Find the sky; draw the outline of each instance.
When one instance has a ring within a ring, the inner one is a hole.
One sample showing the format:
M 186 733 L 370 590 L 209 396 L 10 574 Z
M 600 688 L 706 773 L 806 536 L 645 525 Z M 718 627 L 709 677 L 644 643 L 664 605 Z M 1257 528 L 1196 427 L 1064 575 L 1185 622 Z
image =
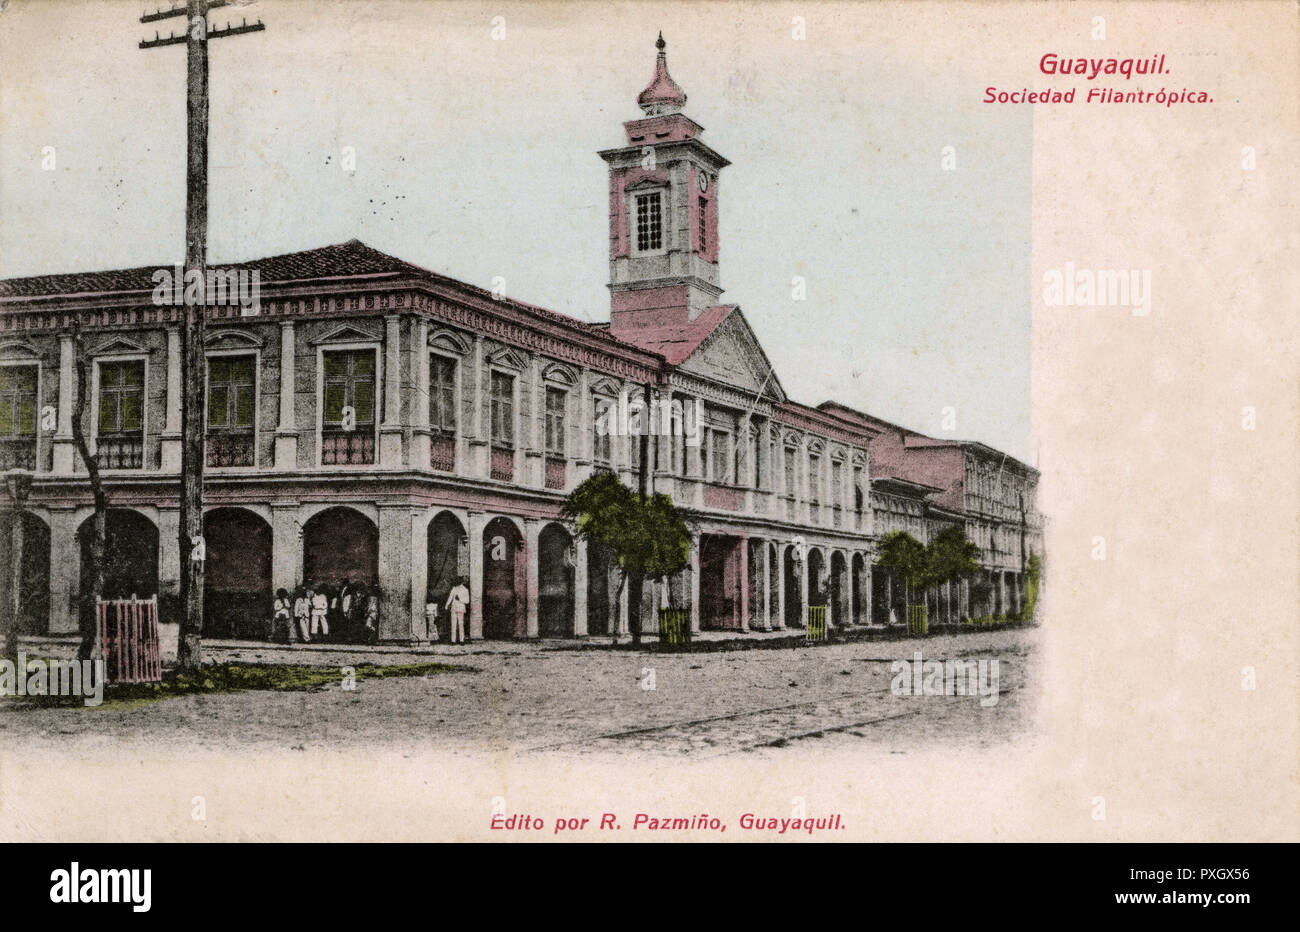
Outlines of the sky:
M 830 398 L 935 436 L 980 440 L 1030 462 L 1030 274 L 1031 108 L 982 106 L 978 64 L 954 60 L 940 28 L 925 28 L 904 8 L 882 5 L 782 4 L 440 3 L 423 0 L 259 0 L 214 12 L 213 24 L 261 18 L 267 31 L 212 41 L 211 53 L 209 260 L 238 261 L 358 239 L 395 256 L 485 288 L 501 277 L 508 295 L 590 321 L 609 319 L 606 168 L 596 151 L 625 144 L 621 123 L 641 116 L 634 99 L 652 77 L 657 33 L 664 32 L 670 72 L 689 97 L 684 112 L 706 128 L 701 139 L 732 162 L 719 182 L 721 301 L 740 304 L 791 398 L 812 405 Z M 137 41 L 181 26 L 179 18 L 143 26 L 138 15 L 167 2 L 10 0 L 0 13 L 0 278 L 180 262 L 184 240 L 184 46 L 139 50 Z M 971 29 L 980 11 L 953 4 L 941 12 Z M 806 279 L 806 300 L 792 297 L 796 275 Z M 945 146 L 955 158 L 955 170 L 942 167 Z

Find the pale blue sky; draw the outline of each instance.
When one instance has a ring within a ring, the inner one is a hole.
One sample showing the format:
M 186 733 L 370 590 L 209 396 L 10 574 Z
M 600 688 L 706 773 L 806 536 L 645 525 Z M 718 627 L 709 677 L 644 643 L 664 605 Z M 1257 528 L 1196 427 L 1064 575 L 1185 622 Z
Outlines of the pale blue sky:
M 790 395 L 812 405 L 830 397 L 929 433 L 981 440 L 1029 461 L 1031 116 L 1028 108 L 982 106 L 980 80 L 951 63 L 943 47 L 896 8 L 750 5 L 565 5 L 545 9 L 511 4 L 263 0 L 229 14 L 263 19 L 267 32 L 212 42 L 210 260 L 219 263 L 358 239 L 408 260 L 483 287 L 502 275 L 509 295 L 593 321 L 608 318 L 605 164 L 594 153 L 623 143 L 621 122 L 639 116 L 634 97 L 652 76 L 655 32 L 664 29 L 671 73 L 690 97 L 685 112 L 706 128 L 703 139 L 732 162 L 719 185 L 723 300 L 741 304 Z M 136 42 L 154 33 L 137 16 L 160 3 L 10 0 L 0 25 L 0 277 L 168 263 L 182 256 L 184 219 L 184 47 L 139 51 Z M 791 12 L 806 17 L 807 40 L 791 38 Z M 807 278 L 808 300 L 793 302 L 789 280 Z M 957 171 L 939 169 L 943 146 L 956 149 Z M 44 146 L 56 147 L 57 170 L 40 170 Z M 940 429 L 945 406 L 957 408 L 956 431 Z M 492 16 L 505 16 L 506 39 L 492 40 Z M 356 172 L 340 168 L 345 145 L 356 151 Z M 951 15 L 978 18 L 978 10 L 952 5 Z

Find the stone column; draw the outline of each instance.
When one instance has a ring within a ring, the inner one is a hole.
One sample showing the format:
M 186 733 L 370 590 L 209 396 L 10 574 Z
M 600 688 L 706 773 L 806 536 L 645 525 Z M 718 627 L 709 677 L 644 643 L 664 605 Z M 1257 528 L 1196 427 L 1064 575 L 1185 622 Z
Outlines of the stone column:
M 742 631 L 749 631 L 750 588 L 749 581 L 750 572 L 748 539 L 746 535 L 740 535 L 737 553 L 739 564 L 739 575 L 738 582 L 740 609 L 740 626 Z
M 401 354 L 400 315 L 385 315 L 385 360 L 383 377 L 384 387 L 384 408 L 380 431 L 380 465 L 390 469 L 402 466 L 402 427 L 401 404 L 400 363 Z
M 525 637 L 536 639 L 539 635 L 539 619 L 540 521 L 534 518 L 525 518 L 524 552 L 523 556 L 526 561 Z
M 483 336 L 475 333 L 470 375 L 471 379 L 471 431 L 469 439 L 469 474 L 479 478 L 487 478 L 489 461 L 487 432 L 484 425 L 484 359 Z
M 617 610 L 613 624 L 615 632 L 620 636 L 629 634 L 630 629 L 629 622 L 629 585 L 625 582 L 620 588 Z
M 545 480 L 544 464 L 545 426 L 544 393 L 540 358 L 534 354 L 526 374 L 529 393 L 531 397 L 530 406 L 531 417 L 517 447 L 524 453 L 523 473 L 517 476 L 517 481 L 535 488 L 543 488 Z
M 777 617 L 774 619 L 773 630 L 783 630 L 785 626 L 787 592 L 786 588 L 785 559 L 785 547 L 777 546 L 778 563 L 777 567 L 778 581 Z
M 179 551 L 177 545 L 180 529 L 180 519 L 179 508 L 159 508 L 157 525 L 159 545 L 158 562 L 158 594 L 161 600 L 166 596 L 179 596 L 181 571 Z M 179 621 L 179 619 L 164 619 L 168 621 Z M 139 593 L 147 598 L 148 593 Z
M 50 509 L 50 546 L 49 607 L 50 611 L 49 630 L 50 634 L 65 634 L 78 632 L 79 628 L 80 545 L 76 534 L 78 523 L 74 509 L 68 508 Z M 60 424 L 65 423 L 60 415 Z
M 772 631 L 771 576 L 769 545 L 766 540 L 758 540 L 759 564 L 758 583 L 761 588 L 762 610 L 759 619 L 759 629 L 765 631 Z
M 481 640 L 483 636 L 483 608 L 484 584 L 483 535 L 486 525 L 486 517 L 483 512 L 469 511 L 468 516 L 468 540 L 470 601 L 467 636 L 471 640 Z
M 425 633 L 424 607 L 427 595 L 428 554 L 427 537 L 429 511 L 426 507 L 412 506 L 410 510 L 410 576 L 409 580 L 411 631 Z
M 60 356 L 59 371 L 58 408 L 56 433 L 53 439 L 53 473 L 63 475 L 70 475 L 76 470 L 76 446 L 72 431 L 72 421 L 76 388 L 76 376 L 73 341 L 71 335 L 61 334 L 59 338 L 59 352 Z M 51 601 L 51 612 L 55 604 Z
M 577 436 L 572 438 L 571 450 L 575 459 L 576 474 L 574 478 L 574 485 L 579 484 L 589 477 L 594 456 L 594 402 L 590 389 L 590 370 L 584 366 L 580 373 L 577 391 L 577 415 L 574 420 L 577 426 Z
M 690 549 L 690 630 L 698 633 L 701 629 L 700 582 L 700 552 L 701 538 L 698 533 L 692 533 Z
M 181 373 L 181 335 L 179 327 L 168 327 L 166 331 L 167 345 L 165 422 L 160 436 L 161 452 L 161 472 L 179 473 L 181 466 L 181 422 L 182 396 Z
M 800 594 L 800 624 L 806 631 L 809 618 L 809 609 L 811 594 L 809 569 L 810 565 L 810 552 L 805 552 L 803 560 L 801 564 L 802 590 Z
M 430 468 L 430 360 L 428 342 L 428 319 L 419 316 L 413 323 L 413 335 L 411 353 L 411 371 L 415 373 L 416 384 L 412 397 L 414 408 L 409 462 L 411 467 L 424 470 Z
M 411 592 L 410 588 L 411 564 L 412 519 L 410 505 L 402 503 L 384 503 L 379 505 L 378 580 L 381 591 L 378 636 L 380 641 L 408 640 L 411 635 Z
M 296 426 L 296 363 L 295 326 L 293 321 L 283 321 L 280 325 L 279 396 L 278 421 L 274 441 L 274 469 L 279 470 L 291 470 L 297 467 L 297 448 L 298 432 Z
M 297 522 L 298 504 L 293 501 L 271 502 L 272 520 L 272 589 L 284 588 L 291 593 L 301 581 L 301 566 L 302 550 L 301 527 Z
M 588 577 L 587 542 L 585 538 L 579 537 L 574 540 L 575 565 L 574 572 L 573 613 L 573 632 L 576 637 L 585 637 L 588 633 Z

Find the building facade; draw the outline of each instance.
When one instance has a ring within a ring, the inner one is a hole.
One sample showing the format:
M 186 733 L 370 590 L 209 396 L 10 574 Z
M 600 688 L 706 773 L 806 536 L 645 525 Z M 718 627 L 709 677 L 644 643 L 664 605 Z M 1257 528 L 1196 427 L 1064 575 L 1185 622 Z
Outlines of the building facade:
M 644 116 L 625 123 L 626 145 L 599 153 L 608 166 L 610 321 L 596 326 L 441 276 L 354 241 L 225 267 L 222 274 L 258 273 L 257 306 L 208 304 L 206 314 L 205 636 L 267 638 L 272 593 L 304 584 L 363 583 L 380 591 L 379 641 L 406 641 L 422 629 L 426 601 L 443 604 L 458 579 L 468 582 L 470 638 L 575 637 L 626 633 L 633 611 L 609 554 L 587 545 L 561 517 L 566 493 L 600 469 L 669 495 L 685 513 L 693 536 L 689 567 L 674 578 L 647 582 L 639 610 L 643 631 L 654 633 L 659 607 L 688 607 L 693 630 L 774 630 L 806 626 L 810 605 L 824 605 L 830 627 L 873 623 L 872 560 L 888 484 L 872 491 L 872 461 L 886 428 L 841 406 L 810 407 L 788 397 L 739 306 L 722 302 L 717 214 L 726 160 L 700 139 L 702 128 L 682 113 L 686 96 L 670 77 L 661 38 L 652 81 L 637 100 Z M 34 474 L 24 520 L 23 627 L 32 633 L 73 634 L 89 588 L 86 553 L 91 491 L 71 426 L 76 418 L 96 453 L 110 498 L 105 578 L 109 597 L 158 594 L 164 620 L 174 616 L 180 573 L 178 564 L 182 307 L 170 301 L 154 267 L 0 281 L 0 467 Z M 981 534 L 988 508 L 997 573 L 1016 566 L 1004 534 L 1006 497 L 984 488 L 981 473 L 962 474 L 957 488 L 934 481 L 936 501 Z M 639 434 L 653 435 L 643 464 Z

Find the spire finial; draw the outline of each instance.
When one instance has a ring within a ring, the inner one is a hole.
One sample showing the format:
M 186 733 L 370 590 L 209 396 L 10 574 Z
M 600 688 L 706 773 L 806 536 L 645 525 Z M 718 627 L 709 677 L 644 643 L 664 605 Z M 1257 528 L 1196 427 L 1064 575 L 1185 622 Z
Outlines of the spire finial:
M 638 104 L 647 116 L 659 115 L 679 112 L 686 103 L 686 95 L 672 79 L 668 73 L 666 61 L 666 43 L 660 30 L 655 45 L 658 50 L 654 75 L 650 83 L 638 97 Z

